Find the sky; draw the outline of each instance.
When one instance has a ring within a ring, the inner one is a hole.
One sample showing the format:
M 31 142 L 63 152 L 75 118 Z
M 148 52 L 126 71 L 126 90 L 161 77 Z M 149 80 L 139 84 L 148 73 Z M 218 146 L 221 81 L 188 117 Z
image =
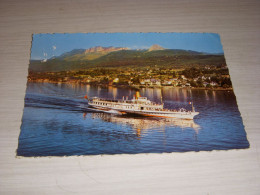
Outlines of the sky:
M 213 53 L 223 53 L 223 49 L 221 43 L 219 35 L 214 33 L 85 33 L 63 34 L 58 34 L 34 34 L 33 36 L 31 52 L 31 59 L 48 59 L 54 56 L 58 56 L 66 52 L 68 52 L 74 49 L 86 49 L 97 46 L 107 47 L 111 46 L 118 47 L 127 47 L 130 49 L 147 49 L 153 45 L 153 44 L 157 44 L 167 49 L 176 49 L 191 50 L 200 52 Z

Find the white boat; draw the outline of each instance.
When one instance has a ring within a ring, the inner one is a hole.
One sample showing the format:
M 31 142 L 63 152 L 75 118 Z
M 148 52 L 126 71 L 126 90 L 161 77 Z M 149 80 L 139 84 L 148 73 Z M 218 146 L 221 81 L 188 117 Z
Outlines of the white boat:
M 174 118 L 189 119 L 193 119 L 194 117 L 195 116 L 199 114 L 199 112 L 195 112 L 195 110 L 192 103 L 192 111 L 188 111 L 182 108 L 178 110 L 173 110 L 165 109 L 163 103 L 159 104 L 153 102 L 147 99 L 147 97 L 138 97 L 137 95 L 137 97 L 130 100 L 126 99 L 118 100 L 104 99 L 96 97 L 91 98 L 88 102 L 89 106 L 99 111 L 115 113 L 120 114 L 134 114 L 138 115 L 155 117 Z

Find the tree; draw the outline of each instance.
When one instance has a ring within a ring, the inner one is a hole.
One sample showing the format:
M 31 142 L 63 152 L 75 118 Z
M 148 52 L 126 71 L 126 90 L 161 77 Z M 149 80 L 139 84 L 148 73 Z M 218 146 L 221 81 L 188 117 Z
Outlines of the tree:
M 209 83 L 208 85 L 207 83 L 206 88 L 212 88 L 212 87 Z
M 227 88 L 232 86 L 231 80 L 228 78 L 224 78 L 221 83 L 221 85 L 224 89 L 225 87 L 223 86 L 229 86 L 225 88 Z
M 132 80 L 133 84 L 140 84 L 140 80 L 139 77 L 134 77 Z
M 108 84 L 109 83 L 109 79 L 107 77 L 103 77 L 105 78 L 102 78 L 101 83 L 104 84 Z
M 208 77 L 205 81 L 209 83 L 210 83 L 210 79 Z
M 192 80 L 193 81 L 190 81 L 191 86 L 193 87 L 197 87 L 198 86 L 196 82 Z
M 225 84 L 221 87 L 225 88 L 229 88 L 230 86 L 226 84 Z
M 204 87 L 202 79 L 199 79 L 197 82 L 197 86 L 200 87 Z
M 173 71 L 172 76 L 174 79 L 176 77 L 176 73 L 177 72 Z

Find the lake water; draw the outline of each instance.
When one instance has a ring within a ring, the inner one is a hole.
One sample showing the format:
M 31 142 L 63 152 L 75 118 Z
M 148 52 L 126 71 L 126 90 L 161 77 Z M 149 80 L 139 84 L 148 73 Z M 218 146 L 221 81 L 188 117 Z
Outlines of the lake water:
M 123 95 L 132 98 L 135 93 L 134 90 L 111 87 L 102 87 L 85 85 L 71 84 L 28 83 L 25 100 L 25 104 L 17 153 L 18 156 L 59 156 L 82 155 L 113 154 L 159 153 L 166 152 L 207 151 L 216 150 L 239 149 L 250 147 L 249 145 L 233 91 L 215 91 L 190 89 L 170 88 L 157 89 L 147 88 L 140 90 L 140 95 L 148 97 L 151 100 L 160 103 L 162 97 L 165 107 L 170 109 L 183 108 L 191 110 L 191 106 L 187 102 L 193 100 L 196 111 L 201 112 L 192 120 L 170 119 L 124 116 L 119 116 L 111 114 L 95 112 L 88 109 L 87 101 L 83 98 L 86 92 L 90 98 L 96 96 L 104 98 L 121 99 Z

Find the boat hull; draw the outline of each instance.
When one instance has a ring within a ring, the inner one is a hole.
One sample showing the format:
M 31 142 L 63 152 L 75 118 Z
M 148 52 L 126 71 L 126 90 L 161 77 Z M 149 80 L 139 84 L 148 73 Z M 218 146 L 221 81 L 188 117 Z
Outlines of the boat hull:
M 169 118 L 174 118 L 185 119 L 192 120 L 194 117 L 195 116 L 199 114 L 198 112 L 170 112 L 172 113 L 166 112 L 153 112 L 137 111 L 125 111 L 130 114 L 134 114 L 142 116 L 154 117 Z

